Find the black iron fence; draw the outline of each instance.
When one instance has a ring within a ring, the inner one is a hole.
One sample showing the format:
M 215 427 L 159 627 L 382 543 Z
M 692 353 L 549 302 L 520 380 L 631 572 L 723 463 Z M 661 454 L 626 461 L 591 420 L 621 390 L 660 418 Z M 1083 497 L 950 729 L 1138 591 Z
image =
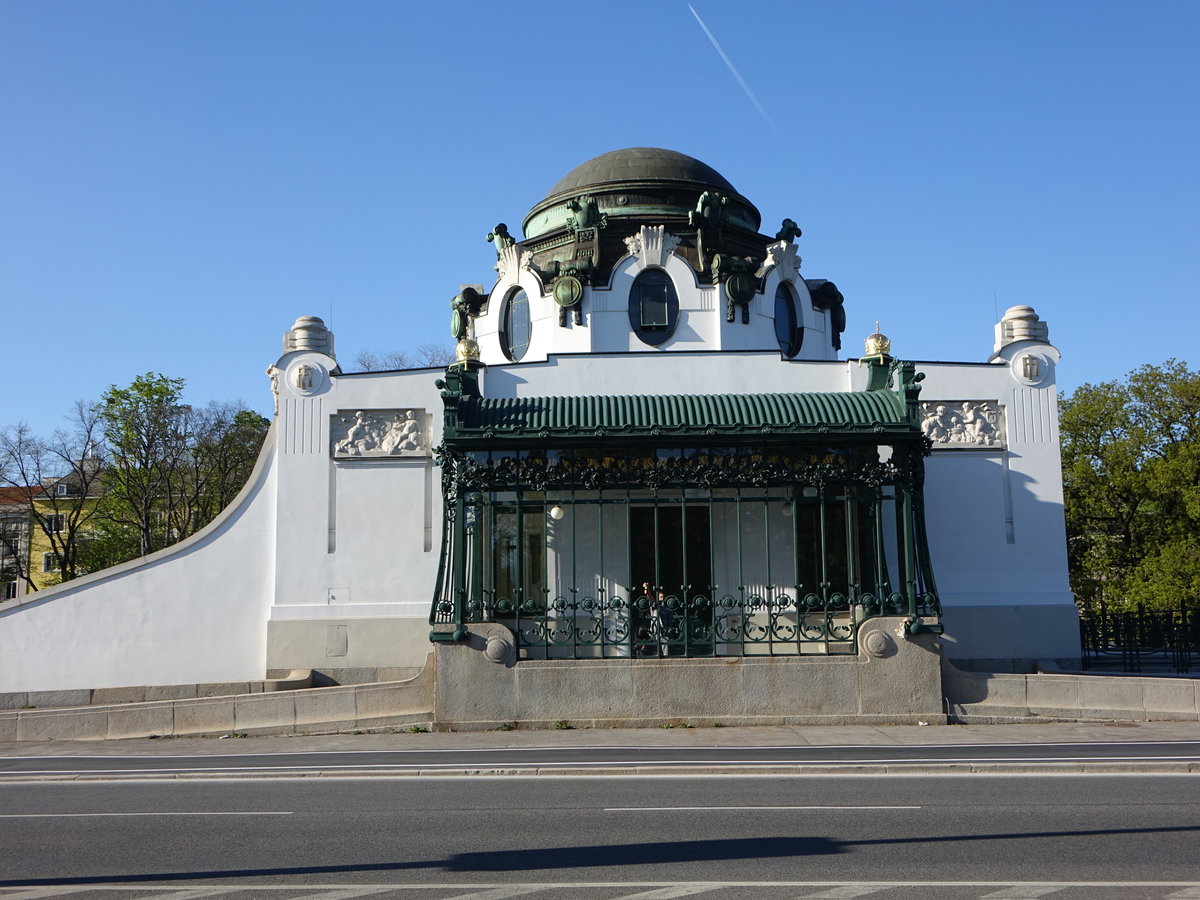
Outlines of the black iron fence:
M 1155 610 L 1149 611 L 1139 606 L 1138 610 L 1117 613 L 1104 611 L 1082 615 L 1081 620 L 1082 663 L 1085 669 L 1105 669 L 1129 672 L 1170 671 L 1185 673 L 1200 669 L 1200 611 L 1190 609 L 1182 602 L 1178 609 L 1169 611 Z

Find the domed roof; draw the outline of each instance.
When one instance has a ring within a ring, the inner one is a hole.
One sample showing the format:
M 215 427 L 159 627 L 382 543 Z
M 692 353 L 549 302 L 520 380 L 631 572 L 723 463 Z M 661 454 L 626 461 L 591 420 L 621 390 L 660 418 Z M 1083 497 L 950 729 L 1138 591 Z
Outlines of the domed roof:
M 523 229 L 526 240 L 571 227 L 580 197 L 592 197 L 595 212 L 614 222 L 619 218 L 634 223 L 687 219 L 704 193 L 713 190 L 725 197 L 726 215 L 730 221 L 750 231 L 758 229 L 761 218 L 753 204 L 739 194 L 730 182 L 712 167 L 683 153 L 657 148 L 638 147 L 607 152 L 586 161 L 563 176 L 523 219 Z
M 579 165 L 560 179 L 547 194 L 546 199 L 567 192 L 579 192 L 584 188 L 616 183 L 655 181 L 671 181 L 693 183 L 735 192 L 733 185 L 713 168 L 697 159 L 675 151 L 657 148 L 637 147 L 606 152 Z

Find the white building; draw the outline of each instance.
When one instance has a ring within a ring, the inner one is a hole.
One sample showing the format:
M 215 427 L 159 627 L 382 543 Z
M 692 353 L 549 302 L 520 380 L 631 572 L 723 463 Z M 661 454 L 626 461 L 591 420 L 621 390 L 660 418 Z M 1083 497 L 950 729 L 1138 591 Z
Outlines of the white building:
M 453 305 L 461 361 L 450 369 L 342 374 L 330 335 L 319 318 L 301 317 L 284 338 L 284 353 L 269 369 L 278 411 L 255 472 L 237 501 L 203 532 L 164 552 L 0 605 L 0 691 L 256 680 L 271 670 L 311 668 L 344 683 L 418 672 L 435 642 L 454 642 L 472 621 L 509 626 L 522 659 L 855 654 L 858 625 L 873 616 L 902 616 L 912 633 L 943 630 L 944 654 L 965 667 L 1002 670 L 1079 657 L 1078 619 L 1068 585 L 1055 395 L 1057 353 L 1033 309 L 1014 306 L 996 327 L 995 352 L 987 361 L 899 363 L 880 334 L 870 336 L 867 358 L 840 359 L 843 298 L 832 281 L 802 278 L 794 222 L 763 235 L 758 210 L 708 165 L 669 150 L 633 149 L 603 154 L 570 172 L 527 214 L 520 242 L 499 225 L 491 234 L 499 276 L 489 292 L 465 288 Z

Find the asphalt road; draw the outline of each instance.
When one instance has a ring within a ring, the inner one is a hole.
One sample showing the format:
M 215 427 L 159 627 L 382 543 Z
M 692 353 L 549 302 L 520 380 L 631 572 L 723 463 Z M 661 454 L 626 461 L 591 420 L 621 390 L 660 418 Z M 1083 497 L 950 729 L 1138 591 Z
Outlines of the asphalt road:
M 1061 764 L 1102 762 L 1131 764 L 1174 762 L 1200 764 L 1200 741 L 1121 741 L 1014 744 L 807 746 L 621 746 L 413 749 L 367 751 L 211 753 L 188 755 L 76 755 L 12 756 L 0 758 L 0 778 L 63 776 L 116 776 L 215 775 L 317 772 L 331 774 L 436 772 L 440 770 L 599 769 L 638 767 L 691 768 L 770 768 L 799 764 L 822 767 L 907 765 L 922 764 L 934 766 L 1004 764 Z
M 377 896 L 661 898 L 698 894 L 714 897 L 876 897 L 880 900 L 955 897 L 1059 898 L 1200 897 L 1200 780 L 1189 776 L 788 777 L 563 777 L 548 778 L 238 779 L 0 783 L 0 898 L 53 896 L 86 887 L 110 896 L 143 894 L 356 897 L 378 888 Z M 196 892 L 168 894 L 183 885 Z

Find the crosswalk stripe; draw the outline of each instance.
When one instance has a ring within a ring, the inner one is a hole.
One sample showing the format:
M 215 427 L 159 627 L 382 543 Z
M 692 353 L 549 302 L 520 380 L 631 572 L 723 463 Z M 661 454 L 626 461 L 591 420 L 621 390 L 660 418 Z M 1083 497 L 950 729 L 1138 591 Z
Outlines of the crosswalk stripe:
M 537 885 L 533 886 L 525 885 L 523 886 L 499 887 L 487 890 L 468 893 L 446 898 L 444 900 L 502 900 L 506 898 L 526 895 L 545 890 L 555 885 Z
M 671 898 L 677 898 L 720 889 L 724 885 L 678 885 L 671 887 L 663 888 L 621 896 L 613 900 L 671 900 Z
M 847 900 L 847 898 L 857 898 L 884 891 L 896 886 L 891 884 L 869 885 L 846 884 L 833 887 L 817 893 L 801 895 L 802 900 Z
M 1004 888 L 981 896 L 980 900 L 1030 900 L 1060 891 L 1064 886 L 1060 884 L 1020 884 Z

